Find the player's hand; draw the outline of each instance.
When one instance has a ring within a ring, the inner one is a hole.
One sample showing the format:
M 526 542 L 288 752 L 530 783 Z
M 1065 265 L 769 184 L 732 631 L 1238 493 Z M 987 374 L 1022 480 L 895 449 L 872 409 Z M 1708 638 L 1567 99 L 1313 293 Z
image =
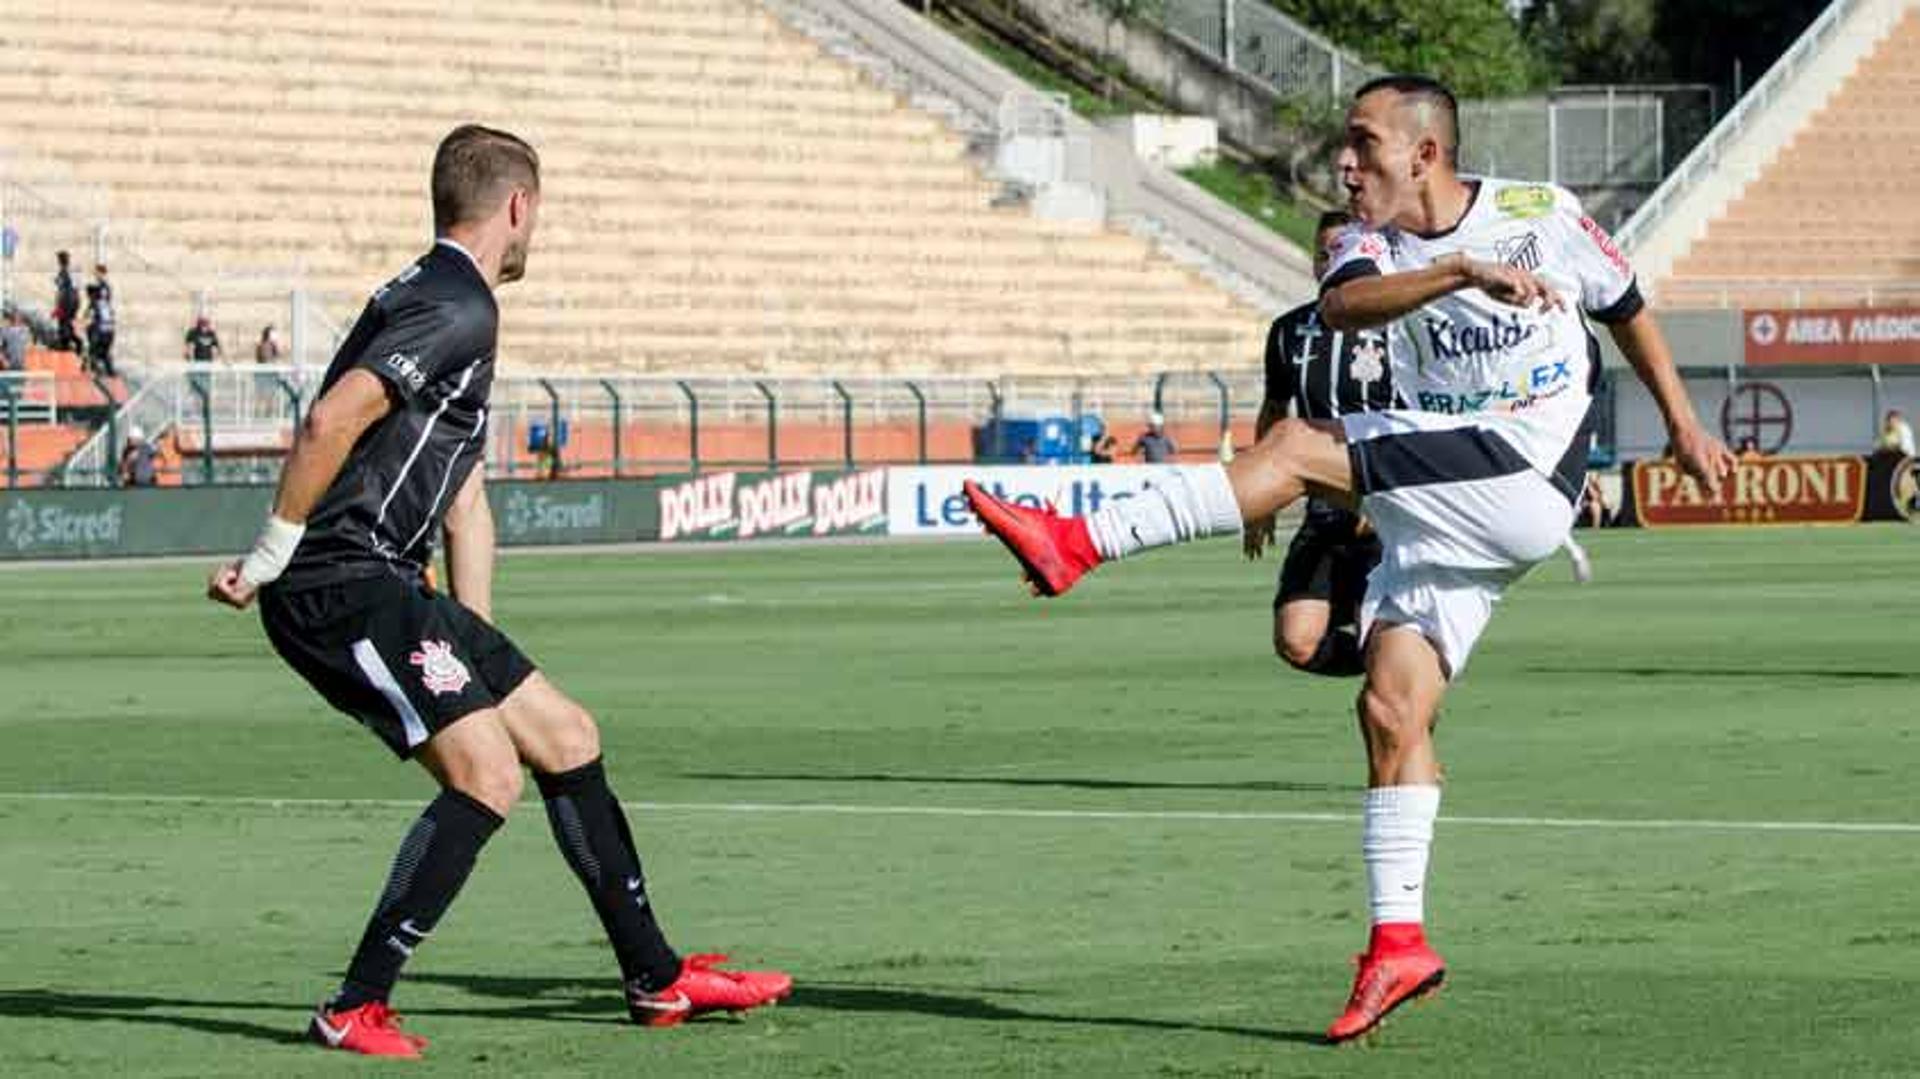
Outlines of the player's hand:
M 1273 514 L 1247 524 L 1243 532 L 1243 553 L 1248 560 L 1257 560 L 1263 557 L 1264 552 L 1274 544 L 1276 522 Z
M 236 560 L 217 567 L 210 577 L 207 592 L 208 598 L 236 609 L 246 609 L 256 597 L 257 589 L 241 578 L 241 560 Z
M 1736 457 L 1722 442 L 1708 433 L 1694 421 L 1669 431 L 1675 460 L 1685 472 L 1699 482 L 1710 487 L 1717 487 L 1721 481 L 1732 474 L 1736 466 Z
M 1467 258 L 1463 262 L 1463 268 L 1471 285 L 1486 293 L 1495 301 L 1512 306 L 1538 310 L 1543 313 L 1565 308 L 1565 299 L 1535 273 L 1500 263 Z
M 1374 533 L 1374 528 L 1369 518 L 1362 516 L 1358 516 L 1354 530 L 1354 537 L 1359 538 L 1368 537 Z

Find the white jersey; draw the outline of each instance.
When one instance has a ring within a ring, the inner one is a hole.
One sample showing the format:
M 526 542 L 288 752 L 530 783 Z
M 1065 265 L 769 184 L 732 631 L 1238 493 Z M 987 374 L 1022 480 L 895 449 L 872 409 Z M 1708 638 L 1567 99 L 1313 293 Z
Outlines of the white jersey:
M 1535 273 L 1567 301 L 1567 308 L 1544 313 L 1499 303 L 1479 289 L 1463 289 L 1433 301 L 1389 324 L 1388 341 L 1393 383 L 1410 409 L 1447 414 L 1508 413 L 1499 430 L 1534 469 L 1551 476 L 1587 417 L 1598 354 L 1581 312 L 1606 323 L 1629 319 L 1643 307 L 1631 268 L 1602 227 L 1584 214 L 1576 197 L 1559 186 L 1467 177 L 1474 190 L 1465 215 L 1452 230 L 1427 236 L 1390 226 L 1377 230 L 1353 225 L 1336 239 L 1323 289 L 1364 276 L 1422 269 L 1451 254 L 1508 264 Z

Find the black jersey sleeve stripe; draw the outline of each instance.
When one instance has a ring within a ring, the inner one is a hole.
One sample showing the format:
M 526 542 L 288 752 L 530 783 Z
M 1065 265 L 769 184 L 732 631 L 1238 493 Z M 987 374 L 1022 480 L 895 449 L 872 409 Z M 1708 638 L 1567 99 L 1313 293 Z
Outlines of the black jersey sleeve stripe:
M 1612 304 L 1602 310 L 1588 312 L 1589 317 L 1604 324 L 1618 324 L 1631 320 L 1644 309 L 1645 303 L 1636 281 L 1630 282 L 1625 292 Z
M 1334 271 L 1322 282 L 1320 291 L 1323 296 L 1329 291 L 1351 281 L 1370 276 L 1380 276 L 1381 272 L 1377 263 L 1370 259 L 1359 259 L 1344 264 Z
M 1348 448 L 1356 492 L 1362 495 L 1409 487 L 1487 479 L 1524 472 L 1531 466 L 1511 445 L 1490 432 L 1471 427 L 1392 434 L 1352 442 Z

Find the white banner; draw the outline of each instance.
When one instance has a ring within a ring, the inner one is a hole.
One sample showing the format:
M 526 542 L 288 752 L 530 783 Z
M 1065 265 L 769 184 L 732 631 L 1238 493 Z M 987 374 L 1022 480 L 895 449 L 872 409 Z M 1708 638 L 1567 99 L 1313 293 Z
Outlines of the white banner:
M 1054 466 L 1038 465 L 992 466 L 959 465 L 922 467 L 893 467 L 888 469 L 888 532 L 892 535 L 962 535 L 979 533 L 979 525 L 963 498 L 962 483 L 970 478 L 1002 498 L 1035 507 L 1051 502 L 1063 514 L 1082 517 L 1112 500 L 1130 497 L 1140 492 L 1152 479 L 1165 471 L 1165 466 L 1115 465 Z

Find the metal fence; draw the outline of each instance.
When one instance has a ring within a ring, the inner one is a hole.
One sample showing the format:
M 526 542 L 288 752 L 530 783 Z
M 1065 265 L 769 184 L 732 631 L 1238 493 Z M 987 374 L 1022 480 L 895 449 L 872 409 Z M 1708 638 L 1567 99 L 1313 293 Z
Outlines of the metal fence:
M 1271 7 L 1256 0 L 1164 0 L 1160 7 L 1162 28 L 1215 59 L 1229 70 L 1241 72 L 1271 85 L 1284 96 L 1338 99 L 1368 80 L 1384 73 Z
M 1541 97 L 1462 102 L 1461 110 L 1461 157 L 1464 171 L 1516 179 L 1551 182 L 1577 188 L 1622 187 L 1651 190 L 1665 177 L 1669 163 L 1681 157 L 1711 129 L 1717 107 L 1717 91 L 1707 84 L 1661 86 L 1567 87 Z

